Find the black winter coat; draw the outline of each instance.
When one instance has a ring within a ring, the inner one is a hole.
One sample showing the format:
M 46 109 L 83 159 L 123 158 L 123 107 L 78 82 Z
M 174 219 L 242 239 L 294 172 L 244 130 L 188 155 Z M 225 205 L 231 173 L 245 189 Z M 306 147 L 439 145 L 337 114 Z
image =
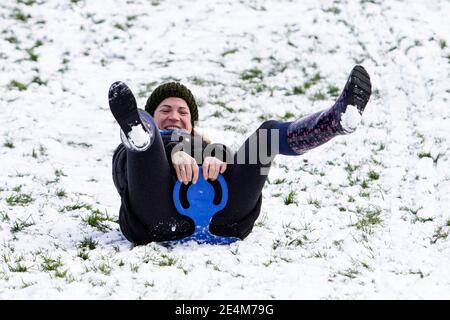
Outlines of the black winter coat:
M 119 213 L 120 217 L 131 214 L 128 211 L 130 207 L 127 203 L 129 201 L 126 193 L 127 187 L 127 153 L 124 145 L 120 144 L 114 152 L 112 162 L 112 173 L 113 181 L 118 192 L 121 197 L 121 205 Z M 222 222 L 214 223 L 214 216 L 210 225 L 210 229 L 212 233 L 222 236 L 231 236 L 243 239 L 250 233 L 256 220 L 260 213 L 262 200 L 262 196 L 260 196 L 255 208 L 243 219 L 238 222 L 226 223 L 224 219 L 221 219 Z M 172 141 L 170 135 L 161 135 L 166 155 L 173 173 L 176 177 L 176 174 L 171 161 L 171 151 L 184 139 L 181 136 L 180 141 Z M 195 149 L 193 136 L 191 136 L 191 156 L 200 151 Z M 204 140 L 202 140 L 201 149 L 201 155 L 208 145 Z M 122 221 L 127 220 L 119 218 L 123 233 L 127 227 L 122 225 Z M 157 237 L 152 241 L 163 241 L 168 239 L 158 239 Z M 227 150 L 225 146 L 218 144 L 223 149 L 223 153 Z M 227 207 L 223 210 L 230 210 Z M 227 172 L 224 173 L 226 179 Z M 215 156 L 214 152 L 211 156 Z M 225 159 L 224 155 L 221 159 Z

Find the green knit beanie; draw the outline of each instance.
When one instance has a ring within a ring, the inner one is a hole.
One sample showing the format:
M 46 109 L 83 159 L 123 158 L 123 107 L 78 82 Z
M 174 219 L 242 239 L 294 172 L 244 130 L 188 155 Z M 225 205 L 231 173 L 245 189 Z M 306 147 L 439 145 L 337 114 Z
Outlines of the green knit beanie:
M 191 123 L 194 128 L 194 121 L 198 121 L 198 111 L 196 102 L 194 97 L 190 90 L 185 86 L 179 83 L 175 82 L 171 82 L 162 84 L 155 89 L 150 96 L 147 101 L 145 106 L 145 110 L 152 116 L 154 116 L 154 113 L 159 104 L 165 99 L 171 97 L 177 97 L 185 100 L 189 108 L 191 115 Z

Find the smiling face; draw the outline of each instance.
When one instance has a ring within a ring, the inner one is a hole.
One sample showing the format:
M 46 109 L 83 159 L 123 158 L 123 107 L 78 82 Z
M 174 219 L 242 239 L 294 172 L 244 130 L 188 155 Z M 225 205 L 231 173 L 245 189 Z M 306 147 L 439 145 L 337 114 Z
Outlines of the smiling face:
M 153 117 L 157 126 L 161 130 L 166 130 L 178 128 L 179 129 L 184 129 L 190 133 L 192 132 L 191 117 L 190 110 L 185 100 L 175 97 L 170 97 L 165 99 L 159 104 L 154 113 Z

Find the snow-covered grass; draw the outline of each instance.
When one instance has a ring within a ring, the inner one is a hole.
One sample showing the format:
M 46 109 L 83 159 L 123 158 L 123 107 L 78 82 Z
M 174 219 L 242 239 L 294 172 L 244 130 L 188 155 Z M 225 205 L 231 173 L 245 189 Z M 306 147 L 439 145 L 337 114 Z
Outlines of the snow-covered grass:
M 416 1 L 382 0 L 301 1 L 121 0 L 90 1 L 82 0 L 5 0 L 0 3 L 0 270 L 0 299 L 90 298 L 107 299 L 383 299 L 450 298 L 450 165 L 449 154 L 450 126 L 449 89 L 450 67 L 450 3 L 445 0 Z M 356 64 L 362 64 L 371 75 L 374 92 L 356 132 L 336 139 L 300 157 L 277 157 L 265 187 L 262 213 L 248 239 L 226 246 L 188 244 L 168 247 L 156 243 L 134 247 L 122 236 L 117 222 L 120 200 L 111 179 L 111 157 L 119 139 L 119 129 L 108 109 L 107 90 L 114 81 L 122 80 L 130 86 L 142 107 L 153 88 L 164 81 L 179 80 L 192 89 L 201 107 L 198 127 L 215 142 L 224 142 L 235 150 L 264 119 L 291 120 L 331 105 L 345 83 L 349 71 Z

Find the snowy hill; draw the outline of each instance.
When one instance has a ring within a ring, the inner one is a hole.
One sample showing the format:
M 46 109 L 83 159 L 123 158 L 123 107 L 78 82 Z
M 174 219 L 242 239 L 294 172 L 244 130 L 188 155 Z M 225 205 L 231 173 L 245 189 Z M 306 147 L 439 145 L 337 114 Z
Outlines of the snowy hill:
M 111 0 L 101 1 L 73 0 L 4 0 L 0 7 L 0 299 L 367 299 L 450 299 L 450 151 L 450 44 L 449 1 L 352 0 L 330 1 Z M 112 82 L 122 80 L 130 86 L 142 107 L 154 87 L 163 82 L 177 79 L 191 88 L 199 103 L 199 128 L 213 140 L 235 149 L 266 119 L 291 120 L 332 105 L 353 65 L 362 64 L 371 75 L 374 92 L 356 134 L 339 137 L 300 157 L 277 157 L 266 184 L 261 215 L 248 239 L 226 246 L 187 244 L 169 248 L 157 243 L 134 247 L 122 236 L 117 222 L 120 200 L 111 179 L 111 157 L 119 141 L 119 129 L 108 109 L 107 92 Z

